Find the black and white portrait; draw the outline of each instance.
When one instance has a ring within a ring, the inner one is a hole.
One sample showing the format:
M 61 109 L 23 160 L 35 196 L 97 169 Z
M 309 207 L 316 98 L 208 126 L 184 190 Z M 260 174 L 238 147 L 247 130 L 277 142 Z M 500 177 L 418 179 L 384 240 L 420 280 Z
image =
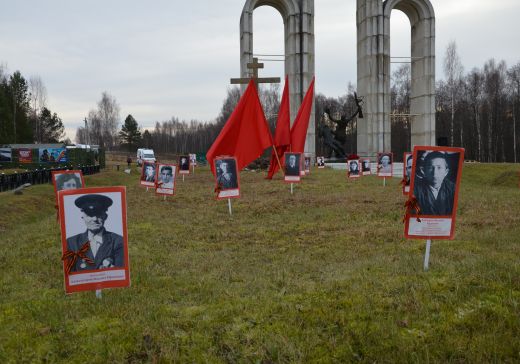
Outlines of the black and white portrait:
M 301 153 L 285 153 L 285 174 L 288 176 L 300 176 L 301 157 Z
M 190 162 L 192 166 L 196 166 L 197 164 L 196 154 L 189 154 L 189 156 Z
M 153 185 L 155 182 L 155 173 L 156 175 L 155 167 L 156 169 L 155 163 L 144 162 L 142 167 L 143 169 L 141 177 L 141 181 L 145 182 L 149 182 Z
M 125 266 L 125 257 L 123 233 L 121 196 L 117 193 L 106 193 L 92 194 L 65 195 L 63 207 L 65 222 L 65 227 L 67 250 L 73 252 L 83 251 L 83 256 L 75 260 L 70 272 L 77 272 L 91 270 L 97 270 Z
M 348 163 L 348 173 L 349 177 L 359 177 L 360 175 L 359 160 L 349 160 Z
M 409 186 L 410 185 L 411 177 L 413 162 L 413 154 L 411 153 L 405 153 L 404 158 L 404 176 L 405 186 Z
M 306 174 L 310 173 L 311 156 L 305 156 L 304 159 L 304 170 Z
M 215 163 L 216 165 L 216 180 L 218 188 L 222 190 L 230 189 L 234 189 L 238 188 L 237 170 L 236 163 L 235 159 L 231 158 L 227 158 L 223 159 L 216 159 Z
M 371 163 L 370 159 L 363 159 L 361 164 L 362 164 L 361 168 L 363 176 L 364 175 L 370 175 L 371 173 Z
M 393 163 L 392 153 L 379 153 L 378 156 L 378 176 L 382 176 L 384 177 L 388 176 L 392 176 L 392 161 Z
M 318 168 L 323 168 L 325 167 L 325 163 L 324 158 L 323 156 L 318 156 L 317 159 L 317 164 Z
M 451 153 L 434 150 L 418 150 L 413 187 L 413 193 L 418 202 L 422 215 L 438 215 L 440 216 L 451 215 L 454 209 L 457 175 L 459 168 L 460 153 L 455 152 Z
M 156 193 L 164 195 L 173 195 L 174 193 L 175 180 L 176 170 L 176 166 L 169 164 L 158 164 L 157 169 L 157 184 Z
M 68 190 L 82 188 L 83 186 L 81 172 L 78 172 L 72 173 L 58 173 L 54 174 L 55 182 L 57 191 Z
M 179 169 L 180 173 L 184 173 L 188 172 L 189 174 L 190 166 L 190 160 L 188 155 L 181 155 L 179 159 Z

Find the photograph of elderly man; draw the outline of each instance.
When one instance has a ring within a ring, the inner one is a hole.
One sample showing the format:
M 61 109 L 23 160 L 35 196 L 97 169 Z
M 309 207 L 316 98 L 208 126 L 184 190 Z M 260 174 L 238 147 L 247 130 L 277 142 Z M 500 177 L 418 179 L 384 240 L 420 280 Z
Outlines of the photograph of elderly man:
M 108 217 L 107 212 L 108 208 L 113 204 L 113 200 L 105 195 L 97 194 L 89 194 L 78 197 L 74 202 L 75 206 L 81 211 L 81 219 L 85 226 L 85 232 L 66 238 L 67 248 L 70 251 L 77 252 L 87 247 L 86 256 L 89 259 L 77 259 L 71 269 L 71 272 L 90 270 L 103 269 L 115 267 L 124 267 L 124 248 L 123 237 L 115 233 L 105 230 L 105 223 Z

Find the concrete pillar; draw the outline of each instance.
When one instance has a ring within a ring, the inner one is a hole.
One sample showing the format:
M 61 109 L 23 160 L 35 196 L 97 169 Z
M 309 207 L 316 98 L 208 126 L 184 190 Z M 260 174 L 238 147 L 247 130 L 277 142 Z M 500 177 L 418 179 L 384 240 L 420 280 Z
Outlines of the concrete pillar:
M 390 89 L 390 16 L 393 9 L 402 10 L 410 19 L 412 36 L 411 45 L 412 65 L 411 105 L 410 114 L 420 114 L 411 118 L 412 145 L 435 145 L 435 20 L 433 8 L 428 0 L 357 0 L 358 94 L 365 98 L 365 118 L 358 120 L 358 130 L 357 143 L 360 156 L 374 158 L 377 152 L 391 152 Z
M 247 63 L 252 62 L 253 54 L 253 10 L 262 5 L 272 6 L 280 12 L 284 23 L 285 55 L 285 73 L 289 76 L 291 124 L 293 122 L 309 85 L 314 75 L 315 69 L 314 46 L 314 0 L 247 0 L 243 9 L 240 21 L 240 55 L 241 77 L 248 77 Z M 314 104 L 313 104 L 304 152 L 315 155 L 315 127 Z

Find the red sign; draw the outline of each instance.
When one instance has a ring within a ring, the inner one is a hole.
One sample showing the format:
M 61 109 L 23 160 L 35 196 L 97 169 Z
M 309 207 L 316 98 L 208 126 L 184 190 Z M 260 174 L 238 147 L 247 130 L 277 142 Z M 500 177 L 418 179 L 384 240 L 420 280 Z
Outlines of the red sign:
M 32 150 L 30 149 L 19 149 L 18 152 L 19 162 L 22 163 L 32 163 Z

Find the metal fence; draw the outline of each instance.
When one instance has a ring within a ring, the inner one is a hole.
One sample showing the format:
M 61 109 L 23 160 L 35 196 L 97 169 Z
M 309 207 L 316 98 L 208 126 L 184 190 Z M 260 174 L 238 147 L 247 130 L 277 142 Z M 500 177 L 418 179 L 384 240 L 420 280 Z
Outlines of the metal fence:
M 52 171 L 60 171 L 72 169 L 77 170 L 81 170 L 83 175 L 91 175 L 100 172 L 100 165 L 93 165 L 89 166 L 63 167 L 46 169 L 46 168 L 10 174 L 0 174 L 0 192 L 17 189 L 16 188 L 26 183 L 35 184 L 39 184 L 52 183 Z

